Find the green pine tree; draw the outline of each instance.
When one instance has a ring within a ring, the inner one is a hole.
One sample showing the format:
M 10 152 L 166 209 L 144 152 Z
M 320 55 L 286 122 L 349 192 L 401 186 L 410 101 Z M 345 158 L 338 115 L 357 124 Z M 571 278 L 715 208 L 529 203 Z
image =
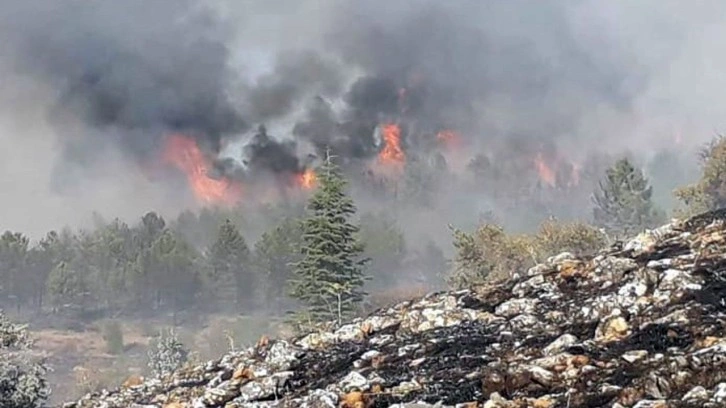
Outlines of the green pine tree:
M 33 294 L 32 281 L 28 279 L 26 268 L 28 263 L 29 243 L 29 239 L 22 234 L 7 231 L 0 236 L 0 294 L 12 299 L 18 308 Z
M 664 221 L 665 215 L 655 207 L 652 201 L 652 188 L 640 169 L 636 168 L 626 157 L 617 161 L 613 166 L 606 170 L 606 176 L 599 184 L 599 189 L 594 193 L 593 200 L 595 205 L 593 212 L 595 223 L 617 237 L 626 237 L 657 225 Z
M 55 307 L 65 306 L 82 309 L 84 305 L 84 300 L 88 291 L 88 285 L 87 278 L 80 269 L 75 267 L 75 263 L 69 263 L 62 261 L 52 269 L 48 277 L 47 288 L 52 302 Z
M 358 237 L 359 227 L 348 220 L 357 210 L 351 198 L 345 192 L 346 182 L 328 154 L 323 165 L 317 171 L 319 186 L 309 201 L 308 206 L 309 215 L 303 222 L 303 243 L 301 248 L 302 260 L 294 264 L 296 274 L 291 283 L 291 296 L 301 302 L 306 308 L 304 319 L 311 323 L 334 320 L 340 323 L 342 319 L 350 317 L 359 307 L 366 294 L 362 288 L 367 278 L 364 274 L 364 268 L 367 261 L 363 256 L 364 246 Z
M 272 229 L 264 233 L 256 243 L 254 249 L 255 276 L 260 277 L 261 284 L 260 293 L 264 298 L 263 304 L 276 313 L 282 313 L 285 309 L 285 304 L 290 302 L 286 292 L 286 284 L 294 275 L 294 269 L 293 265 L 301 259 L 300 248 L 302 240 L 302 231 L 300 219 L 287 217 Z
M 255 284 L 252 279 L 250 263 L 250 253 L 247 243 L 235 225 L 226 219 L 218 231 L 217 237 L 209 249 L 207 256 L 209 263 L 209 273 L 210 287 L 215 293 L 215 297 L 223 302 L 240 304 L 245 303 L 249 304 L 254 292 Z

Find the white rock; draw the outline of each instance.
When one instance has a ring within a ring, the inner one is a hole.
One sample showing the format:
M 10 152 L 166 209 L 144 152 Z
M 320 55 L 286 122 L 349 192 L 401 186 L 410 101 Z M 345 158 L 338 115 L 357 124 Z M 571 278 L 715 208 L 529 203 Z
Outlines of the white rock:
M 381 354 L 379 351 L 375 350 L 370 350 L 366 352 L 361 356 L 362 361 L 363 360 L 370 360 L 380 355 Z
M 664 291 L 669 291 L 681 289 L 698 290 L 701 288 L 701 281 L 688 272 L 676 269 L 669 269 L 664 272 L 658 285 L 658 289 Z
M 498 306 L 495 311 L 495 314 L 501 316 L 510 318 L 520 314 L 526 313 L 530 314 L 534 313 L 535 310 L 538 303 L 538 299 L 524 298 L 522 299 L 513 299 L 505 302 Z
M 364 376 L 357 372 L 351 372 L 338 382 L 339 387 L 345 392 L 349 392 L 355 389 L 361 390 L 365 390 L 369 388 L 368 380 Z
M 490 395 L 489 400 L 484 403 L 483 408 L 504 408 L 508 406 L 509 401 L 503 398 L 499 393 L 495 392 Z
M 704 387 L 700 386 L 696 386 L 689 391 L 683 396 L 682 401 L 705 401 L 709 399 L 709 393 Z
M 543 368 L 536 366 L 528 366 L 527 369 L 530 373 L 534 379 L 535 379 L 540 383 L 546 386 L 551 385 L 555 378 L 555 374 Z
M 632 364 L 638 361 L 640 361 L 644 359 L 648 356 L 648 352 L 644 350 L 633 350 L 635 351 L 631 351 L 627 352 L 621 356 L 622 359 Z
M 547 261 L 548 264 L 557 264 L 567 260 L 572 260 L 576 259 L 574 255 L 572 253 L 568 252 L 563 252 L 559 254 L 548 258 Z
M 641 400 L 632 407 L 635 408 L 652 408 L 661 407 L 665 406 L 666 401 L 664 400 Z
M 722 402 L 726 402 L 726 382 L 723 382 L 718 384 L 715 388 L 714 397 L 715 401 L 720 403 Z

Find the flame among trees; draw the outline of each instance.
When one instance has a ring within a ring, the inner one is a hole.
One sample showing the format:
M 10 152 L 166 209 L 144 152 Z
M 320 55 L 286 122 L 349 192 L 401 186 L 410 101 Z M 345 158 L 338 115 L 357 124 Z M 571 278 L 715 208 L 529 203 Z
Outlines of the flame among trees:
M 559 187 L 574 187 L 580 184 L 580 167 L 577 163 L 566 160 L 557 155 L 553 159 L 547 160 L 542 152 L 539 152 L 532 161 L 540 181 L 544 184 L 552 188 Z
M 462 143 L 460 135 L 456 132 L 452 130 L 441 130 L 436 135 L 436 139 L 442 144 L 449 150 L 456 150 L 460 148 Z
M 243 186 L 241 182 L 224 177 L 215 178 L 210 175 L 212 167 L 211 161 L 198 146 L 194 138 L 180 134 L 173 134 L 167 137 L 162 156 L 164 162 L 173 166 L 185 174 L 188 184 L 196 199 L 203 204 L 219 204 L 230 206 L 239 203 L 243 195 Z M 316 186 L 316 176 L 313 169 L 306 169 L 292 177 L 294 185 L 304 190 L 310 190 Z
M 401 170 L 406 160 L 406 156 L 401 146 L 401 129 L 399 125 L 394 123 L 388 123 L 381 126 L 381 133 L 383 140 L 383 149 L 378 153 L 379 162 L 389 167 L 399 170 Z
M 209 160 L 203 153 L 193 138 L 179 134 L 174 134 L 167 137 L 163 157 L 164 161 L 175 166 L 186 175 L 189 185 L 197 199 L 204 203 L 219 203 L 231 205 L 239 201 L 242 194 L 242 185 L 225 178 L 216 179 L 209 176 L 211 165 Z
M 296 176 L 296 180 L 298 185 L 307 190 L 314 188 L 317 184 L 317 176 L 315 170 L 311 168 L 305 170 L 301 173 Z

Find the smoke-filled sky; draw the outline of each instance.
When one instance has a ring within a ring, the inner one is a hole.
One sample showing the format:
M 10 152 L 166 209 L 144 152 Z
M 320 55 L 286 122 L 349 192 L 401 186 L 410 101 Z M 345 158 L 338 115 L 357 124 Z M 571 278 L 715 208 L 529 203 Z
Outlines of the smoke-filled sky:
M 173 132 L 191 135 L 211 156 L 231 157 L 245 172 L 294 170 L 326 145 L 347 158 L 365 160 L 379 149 L 372 130 L 376 123 L 400 114 L 422 129 L 454 128 L 477 150 L 527 136 L 581 157 L 591 150 L 618 151 L 625 148 L 647 155 L 654 147 L 671 145 L 678 136 L 689 146 L 704 142 L 724 127 L 722 50 L 726 41 L 726 3 L 715 1 L 690 2 L 657 0 L 627 1 L 420 1 L 286 0 L 271 1 L 111 0 L 2 0 L 0 18 L 0 188 L 3 193 L 0 229 L 18 229 L 35 235 L 66 224 L 79 224 L 94 210 L 108 216 L 135 217 L 150 209 L 173 213 L 190 204 L 178 196 L 176 184 L 156 171 L 164 138 Z M 273 140 L 288 139 L 293 144 L 260 146 L 258 126 L 264 124 Z M 405 112 L 400 105 L 399 89 L 407 89 Z

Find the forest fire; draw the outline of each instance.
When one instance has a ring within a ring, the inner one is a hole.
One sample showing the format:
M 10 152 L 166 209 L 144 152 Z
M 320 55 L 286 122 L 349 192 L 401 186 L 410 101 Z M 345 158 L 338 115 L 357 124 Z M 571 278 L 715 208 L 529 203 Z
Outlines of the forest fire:
M 379 162 L 385 165 L 393 167 L 401 170 L 405 161 L 405 155 L 401 147 L 401 131 L 399 125 L 393 123 L 383 124 L 381 131 L 384 143 L 384 147 L 380 152 L 378 156 Z
M 545 161 L 542 154 L 538 153 L 534 161 L 538 175 L 541 181 L 551 187 L 554 187 L 556 183 L 556 173 Z
M 458 149 L 461 144 L 461 139 L 458 133 L 451 130 L 443 130 L 438 132 L 436 136 L 437 140 L 444 145 L 447 149 L 451 150 Z
M 577 187 L 580 181 L 580 168 L 579 164 L 572 162 L 564 161 L 558 157 L 549 162 L 545 160 L 542 153 L 538 153 L 534 160 L 534 164 L 540 180 L 542 182 L 550 187 L 565 186 L 569 188 Z
M 211 165 L 193 138 L 179 134 L 174 134 L 167 137 L 163 154 L 163 160 L 167 163 L 173 165 L 184 173 L 195 196 L 199 201 L 208 204 L 225 204 L 230 205 L 235 203 L 241 198 L 242 186 L 225 178 L 217 179 L 209 177 L 208 173 Z
M 296 180 L 298 185 L 304 189 L 307 190 L 311 189 L 315 187 L 317 183 L 317 175 L 313 169 L 306 169 L 303 173 L 296 175 Z

